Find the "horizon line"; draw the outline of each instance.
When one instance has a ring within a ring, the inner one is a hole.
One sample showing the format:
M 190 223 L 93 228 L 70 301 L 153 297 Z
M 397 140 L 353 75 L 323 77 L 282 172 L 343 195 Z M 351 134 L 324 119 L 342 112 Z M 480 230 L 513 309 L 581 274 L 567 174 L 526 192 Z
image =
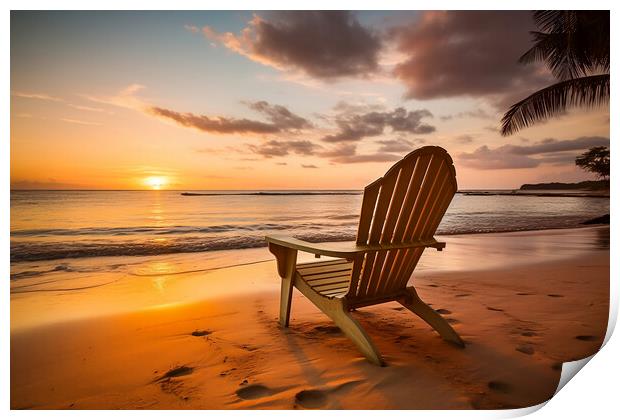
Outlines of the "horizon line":
M 210 191 L 290 191 L 362 191 L 365 189 L 341 189 L 337 188 L 333 189 L 319 189 L 321 188 L 309 189 L 91 189 L 86 188 L 82 189 L 58 188 L 59 189 L 44 188 L 11 188 L 9 192 L 18 191 L 65 191 L 88 192 L 94 192 L 99 191 L 104 192 L 125 191 L 129 192 L 134 191 L 165 192 L 165 191 L 174 192 Z M 490 191 L 513 190 L 521 189 L 520 187 L 514 188 L 506 188 L 470 188 L 458 189 L 457 192 L 468 191 Z

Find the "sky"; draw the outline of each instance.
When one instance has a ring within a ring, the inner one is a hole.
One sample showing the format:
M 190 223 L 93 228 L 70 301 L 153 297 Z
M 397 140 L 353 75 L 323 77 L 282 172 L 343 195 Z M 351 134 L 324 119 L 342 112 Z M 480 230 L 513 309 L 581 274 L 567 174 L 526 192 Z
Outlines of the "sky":
M 593 178 L 574 165 L 575 156 L 594 146 L 609 146 L 609 108 L 575 109 L 560 117 L 503 138 L 498 131 L 499 121 L 510 105 L 554 81 L 542 64 L 520 65 L 517 58 L 531 46 L 530 31 L 535 30 L 530 11 L 464 11 L 262 12 L 240 11 L 126 12 L 12 11 L 11 16 L 11 189 L 362 189 L 410 151 L 426 145 L 440 145 L 453 156 L 460 189 L 518 188 L 522 183 L 579 181 Z

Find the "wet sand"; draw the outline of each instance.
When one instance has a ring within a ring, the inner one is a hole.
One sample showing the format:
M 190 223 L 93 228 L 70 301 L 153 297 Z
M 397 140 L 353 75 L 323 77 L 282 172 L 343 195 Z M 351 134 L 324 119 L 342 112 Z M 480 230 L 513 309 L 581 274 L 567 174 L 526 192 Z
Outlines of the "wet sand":
M 598 350 L 606 331 L 609 297 L 609 228 L 591 228 L 444 237 L 448 245 L 444 252 L 426 251 L 413 283 L 421 296 L 449 321 L 468 344 L 463 350 L 442 341 L 424 322 L 394 302 L 355 311 L 389 365 L 381 368 L 368 363 L 325 315 L 295 291 L 290 329 L 284 330 L 277 325 L 279 284 L 273 261 L 265 249 L 143 258 L 98 258 L 11 267 L 17 279 L 11 283 L 11 408 L 148 408 L 152 409 L 255 408 L 435 409 L 510 408 L 530 406 L 546 400 L 554 393 L 560 376 L 561 362 L 583 358 Z M 50 269 L 49 273 L 28 277 L 28 271 Z

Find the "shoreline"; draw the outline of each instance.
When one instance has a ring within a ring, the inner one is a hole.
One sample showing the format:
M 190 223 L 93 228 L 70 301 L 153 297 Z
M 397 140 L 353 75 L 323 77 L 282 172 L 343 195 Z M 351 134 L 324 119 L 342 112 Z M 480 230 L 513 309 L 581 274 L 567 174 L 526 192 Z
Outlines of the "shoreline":
M 11 329 L 15 329 L 85 318 L 91 318 L 135 311 L 154 306 L 193 302 L 216 296 L 223 297 L 245 292 L 243 278 L 237 278 L 237 271 L 243 276 L 255 269 L 259 280 L 252 282 L 259 291 L 278 289 L 280 280 L 275 271 L 274 258 L 267 247 L 157 255 L 153 256 L 93 257 L 16 263 L 11 265 Z M 548 261 L 570 259 L 596 247 L 609 250 L 609 226 L 584 226 L 577 228 L 452 235 L 438 235 L 439 239 L 447 242 L 447 247 L 441 253 L 430 249 L 425 251 L 416 269 L 416 273 L 469 271 L 473 269 L 483 271 Z M 299 252 L 298 263 L 316 261 L 313 255 Z M 235 276 L 233 281 L 227 281 L 226 276 Z
M 81 291 L 11 295 L 11 408 L 22 408 L 239 409 L 346 408 L 455 409 L 524 407 L 542 402 L 552 395 L 559 379 L 561 362 L 585 357 L 597 351 L 605 335 L 609 300 L 609 265 L 608 228 L 587 227 L 576 229 L 451 237 L 444 252 L 425 252 L 413 282 L 422 298 L 445 316 L 468 344 L 463 351 L 447 344 L 421 320 L 393 302 L 356 311 L 354 315 L 363 325 L 389 363 L 384 369 L 369 364 L 327 318 L 295 290 L 291 327 L 283 331 L 277 324 L 280 281 L 272 261 L 215 270 L 200 270 L 204 263 L 195 253 L 179 258 L 153 258 L 128 262 L 129 271 L 56 272 L 47 280 L 85 282 L 118 276 L 113 284 Z M 240 258 L 237 250 L 210 263 Z M 52 319 L 59 311 L 74 312 L 75 317 Z M 93 268 L 102 258 L 94 259 L 80 268 Z M 37 314 L 28 322 L 26 314 Z
M 93 258 L 114 258 L 137 257 L 154 257 L 170 255 L 193 254 L 197 254 L 226 251 L 239 251 L 255 249 L 267 248 L 266 241 L 264 244 L 239 248 L 218 248 L 205 250 L 178 252 L 161 252 L 157 253 L 106 255 L 71 256 L 47 259 L 22 259 L 15 261 L 11 258 L 11 267 L 18 264 L 34 263 L 38 262 L 43 263 L 47 263 L 56 261 Z M 588 223 L 595 219 L 586 220 L 575 226 L 546 227 L 519 229 L 483 231 L 467 231 L 452 233 L 439 233 L 434 236 L 441 237 L 445 237 L 467 235 L 478 235 L 528 232 L 540 232 L 558 230 L 595 228 L 604 228 L 610 225 L 607 223 Z M 327 242 L 344 242 L 356 240 L 354 237 L 340 240 L 322 241 L 316 243 Z M 607 216 L 603 214 L 601 217 Z M 312 241 L 307 241 L 313 243 Z

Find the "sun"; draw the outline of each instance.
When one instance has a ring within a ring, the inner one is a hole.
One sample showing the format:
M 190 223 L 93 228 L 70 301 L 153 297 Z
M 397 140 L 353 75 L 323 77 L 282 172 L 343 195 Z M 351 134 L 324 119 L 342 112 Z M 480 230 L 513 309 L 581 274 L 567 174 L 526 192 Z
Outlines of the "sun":
M 144 184 L 146 185 L 151 189 L 155 190 L 159 190 L 166 186 L 167 184 L 167 179 L 166 177 L 158 176 L 151 176 L 144 179 Z

